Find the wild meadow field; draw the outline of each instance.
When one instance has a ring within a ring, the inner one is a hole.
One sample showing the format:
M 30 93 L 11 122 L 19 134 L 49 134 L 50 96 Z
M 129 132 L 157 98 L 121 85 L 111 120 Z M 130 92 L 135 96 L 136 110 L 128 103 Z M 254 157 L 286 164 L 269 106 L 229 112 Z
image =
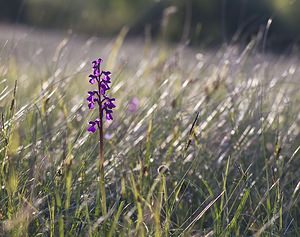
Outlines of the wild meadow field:
M 300 63 L 297 53 L 273 54 L 261 47 L 262 41 L 256 38 L 244 47 L 225 46 L 215 50 L 206 50 L 179 45 L 170 45 L 162 41 L 142 40 L 126 38 L 126 28 L 114 39 L 90 38 L 73 34 L 32 30 L 28 28 L 13 28 L 0 26 L 0 236 L 167 236 L 300 236 L 300 208 L 299 204 L 300 174 Z M 91 86 L 88 82 L 93 60 L 100 57 L 104 60 L 103 68 L 112 72 L 111 95 L 117 99 L 113 122 L 105 122 L 104 135 L 106 211 L 103 210 L 99 182 L 99 143 L 98 134 L 87 133 L 88 121 L 97 117 L 96 111 L 89 111 L 86 99 Z

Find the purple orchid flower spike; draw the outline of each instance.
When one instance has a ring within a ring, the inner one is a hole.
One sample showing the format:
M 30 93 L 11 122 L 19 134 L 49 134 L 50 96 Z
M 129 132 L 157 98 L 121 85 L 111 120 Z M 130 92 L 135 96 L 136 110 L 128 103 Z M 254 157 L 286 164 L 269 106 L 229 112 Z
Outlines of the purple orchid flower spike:
M 99 112 L 99 126 L 101 126 L 105 117 L 107 121 L 108 120 L 113 120 L 113 108 L 116 108 L 115 102 L 115 98 L 110 98 L 107 94 L 110 88 L 111 78 L 111 72 L 107 71 L 101 70 L 101 63 L 104 61 L 100 58 L 93 61 L 92 64 L 93 73 L 89 75 L 89 83 L 93 85 L 93 84 L 97 84 L 98 86 L 97 90 L 93 91 L 88 91 L 88 95 L 87 100 L 89 109 L 94 109 L 98 104 Z M 89 123 L 88 132 L 95 133 L 96 129 L 97 122 L 91 121 Z
M 104 117 L 108 121 L 113 119 L 113 111 L 112 109 L 116 107 L 115 103 L 115 98 L 110 98 L 107 94 L 110 88 L 111 78 L 110 79 L 111 72 L 101 70 L 102 59 L 100 58 L 92 62 L 92 66 L 93 72 L 89 77 L 89 83 L 93 85 L 96 84 L 98 89 L 93 91 L 88 91 L 88 95 L 87 100 L 89 109 L 94 109 L 97 105 L 99 112 L 99 118 L 93 121 L 89 121 L 89 126 L 86 130 L 91 133 L 95 133 L 98 127 L 99 133 L 99 158 L 100 180 L 100 186 L 101 200 L 102 214 L 105 216 L 107 213 L 106 201 L 104 167 L 104 136 L 103 127 Z

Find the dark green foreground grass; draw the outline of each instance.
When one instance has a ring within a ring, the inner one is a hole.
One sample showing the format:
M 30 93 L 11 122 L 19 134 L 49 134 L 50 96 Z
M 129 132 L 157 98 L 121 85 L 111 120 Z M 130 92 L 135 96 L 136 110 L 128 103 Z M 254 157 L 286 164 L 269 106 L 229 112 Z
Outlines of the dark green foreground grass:
M 62 69 L 58 74 L 57 65 L 49 63 L 49 69 L 44 71 L 24 70 L 12 59 L 2 54 L 0 72 L 0 113 L 1 117 L 0 144 L 0 236 L 254 236 L 300 236 L 300 214 L 299 199 L 300 177 L 300 124 L 299 63 L 297 59 L 259 57 L 250 46 L 242 53 L 238 54 L 231 48 L 222 49 L 215 55 L 198 55 L 188 61 L 181 55 L 181 51 L 171 52 L 161 49 L 153 56 L 144 51 L 144 58 L 136 67 L 130 68 L 118 60 L 118 48 L 122 41 L 120 37 L 111 52 L 106 68 L 113 72 L 112 94 L 117 98 L 117 108 L 114 121 L 105 128 L 108 138 L 105 142 L 105 172 L 108 214 L 102 216 L 99 189 L 98 154 L 97 135 L 89 135 L 86 131 L 88 119 L 97 115 L 89 113 L 85 100 L 88 84 L 89 64 L 84 70 L 69 74 Z M 137 97 L 141 104 L 136 112 L 128 112 L 128 104 L 133 97 Z

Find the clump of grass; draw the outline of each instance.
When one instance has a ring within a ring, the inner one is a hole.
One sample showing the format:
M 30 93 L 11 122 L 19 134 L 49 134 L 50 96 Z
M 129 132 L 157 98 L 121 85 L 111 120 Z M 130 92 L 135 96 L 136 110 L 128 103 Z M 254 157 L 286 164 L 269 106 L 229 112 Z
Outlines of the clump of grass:
M 164 48 L 145 50 L 148 54 L 135 66 L 120 60 L 122 42 L 125 34 L 118 38 L 117 48 L 111 49 L 114 56 L 110 61 L 114 71 L 115 79 L 112 83 L 112 93 L 119 99 L 113 124 L 105 124 L 105 182 L 107 212 L 102 212 L 97 163 L 98 150 L 97 137 L 87 135 L 86 124 L 92 115 L 87 112 L 82 88 L 86 88 L 86 58 L 79 62 L 78 71 L 61 69 L 67 44 L 60 45 L 55 54 L 60 56 L 43 72 L 11 62 L 1 64 L 0 85 L 1 125 L 0 162 L 1 166 L 0 181 L 0 203 L 1 235 L 16 236 L 176 236 L 298 236 L 300 231 L 297 221 L 299 217 L 299 145 L 299 91 L 297 59 L 261 56 L 255 50 L 255 43 L 251 43 L 243 53 L 238 53 L 232 46 L 215 53 L 196 54 L 180 48 L 173 53 Z M 129 102 L 134 99 L 138 102 L 133 110 Z M 2 51 L 1 61 L 6 57 Z

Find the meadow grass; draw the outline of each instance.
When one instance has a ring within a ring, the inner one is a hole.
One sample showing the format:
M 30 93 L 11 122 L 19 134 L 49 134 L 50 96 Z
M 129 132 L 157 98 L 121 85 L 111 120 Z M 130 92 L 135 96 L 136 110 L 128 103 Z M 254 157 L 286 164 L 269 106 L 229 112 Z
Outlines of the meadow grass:
M 300 236 L 299 194 L 300 182 L 300 125 L 299 62 L 296 57 L 262 55 L 256 50 L 257 42 L 253 41 L 242 52 L 233 47 L 225 47 L 215 52 L 192 50 L 191 57 L 185 57 L 183 46 L 171 49 L 161 45 L 154 50 L 147 44 L 142 48 L 136 48 L 134 54 L 142 54 L 142 59 L 130 66 L 131 55 L 127 55 L 128 64 L 120 56 L 126 30 L 124 30 L 113 44 L 109 45 L 105 68 L 113 72 L 112 94 L 118 100 L 113 122 L 105 125 L 105 177 L 107 201 L 107 213 L 103 216 L 99 191 L 98 150 L 97 136 L 90 135 L 86 130 L 88 120 L 97 115 L 88 113 L 86 99 L 88 87 L 89 59 L 83 56 L 71 71 L 62 53 L 69 45 L 65 38 L 58 46 L 52 57 L 47 59 L 43 67 L 24 67 L 21 59 L 7 51 L 7 44 L 1 44 L 0 87 L 0 113 L 1 117 L 0 144 L 0 236 L 230 236 Z M 139 105 L 135 112 L 128 109 L 133 98 L 138 98 Z

